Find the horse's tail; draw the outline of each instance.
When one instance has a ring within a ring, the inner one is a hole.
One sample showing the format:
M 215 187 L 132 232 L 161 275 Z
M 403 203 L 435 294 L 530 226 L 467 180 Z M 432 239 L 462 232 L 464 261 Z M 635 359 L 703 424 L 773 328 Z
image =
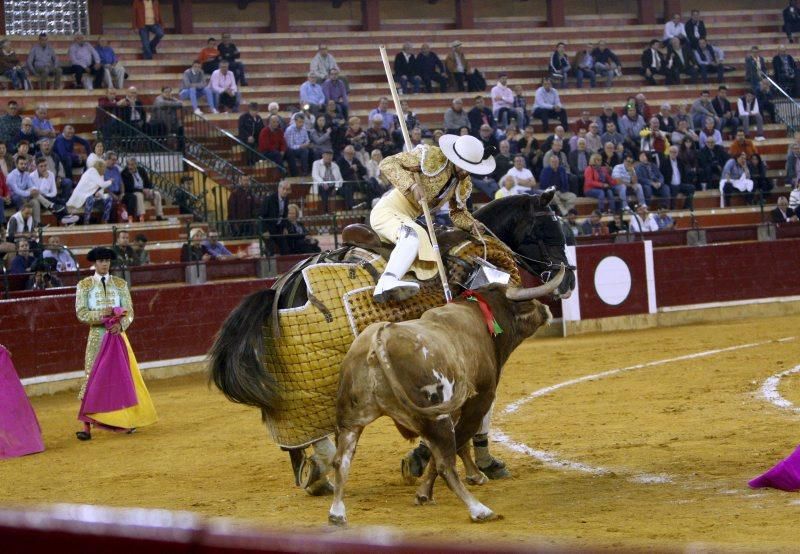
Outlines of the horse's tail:
M 404 385 L 399 381 L 386 348 L 386 342 L 383 336 L 385 330 L 394 324 L 385 322 L 378 330 L 374 336 L 371 350 L 377 358 L 380 366 L 396 398 L 409 409 L 421 416 L 428 418 L 435 418 L 442 415 L 448 415 L 460 408 L 469 397 L 473 395 L 474 390 L 470 383 L 465 379 L 455 382 L 451 398 L 438 404 L 430 406 L 419 406 L 409 397 Z
M 268 410 L 274 407 L 278 395 L 276 380 L 266 371 L 261 362 L 263 347 L 263 327 L 275 300 L 275 289 L 266 289 L 248 295 L 228 317 L 222 326 L 209 353 L 210 380 L 232 401 Z

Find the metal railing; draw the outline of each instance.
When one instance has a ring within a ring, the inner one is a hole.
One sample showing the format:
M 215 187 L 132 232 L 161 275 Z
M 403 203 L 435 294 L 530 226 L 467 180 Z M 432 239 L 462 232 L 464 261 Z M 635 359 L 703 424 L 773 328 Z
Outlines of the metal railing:
M 764 72 L 760 72 L 761 78 L 768 81 L 772 89 L 776 91 L 780 96 L 773 101 L 775 116 L 778 120 L 787 126 L 787 136 L 793 136 L 796 130 L 800 130 L 800 104 L 789 94 L 774 80 Z

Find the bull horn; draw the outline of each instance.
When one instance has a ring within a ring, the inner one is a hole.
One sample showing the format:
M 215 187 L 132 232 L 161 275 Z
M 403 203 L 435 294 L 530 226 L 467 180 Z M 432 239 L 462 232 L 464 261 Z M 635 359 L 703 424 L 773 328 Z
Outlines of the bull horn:
M 512 301 L 525 301 L 543 297 L 550 294 L 558 288 L 564 278 L 565 272 L 565 268 L 563 264 L 560 270 L 554 277 L 544 284 L 537 287 L 529 288 L 509 288 L 506 292 L 506 297 Z

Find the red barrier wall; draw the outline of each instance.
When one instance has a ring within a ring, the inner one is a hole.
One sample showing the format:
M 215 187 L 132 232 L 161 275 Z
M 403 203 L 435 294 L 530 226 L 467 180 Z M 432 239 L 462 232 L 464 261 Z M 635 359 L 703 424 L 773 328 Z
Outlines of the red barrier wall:
M 202 355 L 207 351 L 222 322 L 243 297 L 252 292 L 269 286 L 272 280 L 252 280 L 188 286 L 133 289 L 132 294 L 135 318 L 128 335 L 139 362 L 171 359 Z M 82 370 L 84 363 L 84 347 L 88 329 L 75 317 L 74 294 L 58 296 L 48 296 L 16 300 L 0 301 L 0 343 L 6 346 L 13 355 L 15 365 L 22 378 Z

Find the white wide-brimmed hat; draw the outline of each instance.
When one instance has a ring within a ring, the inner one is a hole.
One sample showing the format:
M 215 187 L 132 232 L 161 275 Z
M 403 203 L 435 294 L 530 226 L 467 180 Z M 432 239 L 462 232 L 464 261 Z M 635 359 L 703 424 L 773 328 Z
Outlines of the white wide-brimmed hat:
M 470 173 L 481 175 L 487 175 L 491 173 L 495 170 L 496 166 L 495 160 L 492 155 L 493 149 L 485 148 L 482 142 L 476 138 L 470 135 L 458 136 L 450 134 L 445 134 L 439 138 L 439 146 L 447 158 L 458 167 Z

